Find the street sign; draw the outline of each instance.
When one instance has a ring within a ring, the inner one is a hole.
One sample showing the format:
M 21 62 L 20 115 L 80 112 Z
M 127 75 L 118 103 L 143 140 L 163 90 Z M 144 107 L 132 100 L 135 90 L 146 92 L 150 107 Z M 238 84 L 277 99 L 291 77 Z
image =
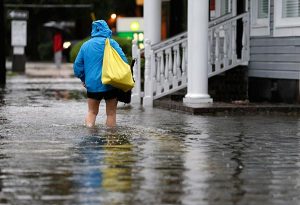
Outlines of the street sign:
M 22 20 L 12 20 L 11 25 L 12 26 L 11 33 L 11 45 L 14 46 L 26 46 L 27 42 L 27 22 Z
M 21 19 L 23 20 L 28 19 L 28 11 L 16 10 L 10 10 L 9 12 L 8 10 L 7 17 L 10 19 Z
M 13 48 L 12 69 L 13 71 L 25 73 L 25 65 L 26 61 L 25 50 L 24 48 L 27 44 L 27 27 L 28 11 L 16 10 L 11 10 L 7 12 L 7 18 L 12 20 L 11 21 L 11 44 Z

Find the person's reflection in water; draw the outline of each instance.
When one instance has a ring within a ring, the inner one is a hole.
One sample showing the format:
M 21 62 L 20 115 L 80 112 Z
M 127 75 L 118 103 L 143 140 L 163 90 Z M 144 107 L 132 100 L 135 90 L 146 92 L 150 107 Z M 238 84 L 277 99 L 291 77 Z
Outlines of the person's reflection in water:
M 82 155 L 84 162 L 87 166 L 85 167 L 99 165 L 100 161 L 103 157 L 103 153 L 102 149 L 104 144 L 105 144 L 105 138 L 97 136 L 89 136 L 85 137 L 83 142 L 79 145 L 83 147 L 82 154 Z M 87 180 L 88 181 L 85 181 L 87 185 L 91 186 L 96 187 L 101 184 L 101 174 L 97 171 L 100 169 L 96 168 L 91 168 L 93 169 L 87 169 L 90 171 L 85 176 Z
M 132 161 L 132 148 L 127 136 L 119 133 L 117 129 L 109 129 L 103 132 L 94 127 L 90 133 L 91 135 L 83 138 L 79 145 L 80 151 L 80 163 L 83 168 L 80 172 L 83 172 L 77 178 L 80 191 L 80 204 L 93 204 L 96 202 L 102 202 L 105 204 L 111 204 L 113 198 L 113 204 L 120 204 L 118 203 L 126 204 L 125 197 L 126 192 L 130 191 L 132 182 L 131 175 L 132 170 L 131 165 Z
M 131 175 L 132 171 L 132 167 L 131 165 L 133 160 L 132 147 L 126 135 L 121 135 L 116 132 L 106 135 L 107 142 L 105 146 L 104 145 L 105 153 L 104 161 L 107 166 L 103 169 L 102 174 L 103 172 L 103 178 L 102 185 L 105 190 L 115 192 L 126 192 L 131 190 L 132 180 Z

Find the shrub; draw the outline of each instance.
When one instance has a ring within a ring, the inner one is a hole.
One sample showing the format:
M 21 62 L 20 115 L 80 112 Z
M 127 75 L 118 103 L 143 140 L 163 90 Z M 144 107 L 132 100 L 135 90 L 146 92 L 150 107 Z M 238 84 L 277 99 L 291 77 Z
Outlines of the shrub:
M 131 49 L 132 41 L 129 39 L 119 37 L 115 36 L 113 36 L 113 39 L 117 41 L 128 59 L 129 64 L 131 61 Z M 87 38 L 86 38 L 77 43 L 73 46 L 72 47 L 70 53 L 70 60 L 73 64 L 79 51 L 83 43 L 90 39 L 89 37 Z
M 53 59 L 52 42 L 48 42 L 46 43 L 42 43 L 38 45 L 39 59 L 45 61 L 49 61 Z
M 81 47 L 83 43 L 90 39 L 90 37 L 89 37 L 87 38 L 86 38 L 76 43 L 76 44 L 71 47 L 70 54 L 69 53 L 70 57 L 70 62 L 74 63 L 74 62 Z
M 113 39 L 118 42 L 123 51 L 128 59 L 129 63 L 132 55 L 132 40 L 127 38 L 117 37 L 119 36 L 113 36 Z

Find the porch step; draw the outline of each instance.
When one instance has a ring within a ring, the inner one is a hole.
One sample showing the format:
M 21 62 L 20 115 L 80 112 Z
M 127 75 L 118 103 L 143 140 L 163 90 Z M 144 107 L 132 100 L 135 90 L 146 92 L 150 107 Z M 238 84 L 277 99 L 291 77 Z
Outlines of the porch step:
M 248 99 L 248 83 L 247 68 L 243 66 L 238 66 L 221 74 L 213 77 L 209 78 L 208 87 L 209 88 L 208 92 L 211 97 L 216 101 L 226 102 L 230 102 L 238 100 L 244 100 Z
M 226 103 L 218 102 L 203 104 L 197 107 L 186 107 L 182 101 L 175 101 L 170 99 L 162 98 L 154 101 L 154 107 L 179 112 L 195 115 L 245 115 L 243 114 L 251 115 L 251 114 L 255 115 L 259 114 L 268 115 L 276 114 L 276 115 L 280 114 L 285 115 L 293 115 L 298 116 L 300 113 L 300 104 L 275 104 L 259 103 L 261 104 L 255 103 L 250 103 L 246 101 L 236 101 L 232 103 Z
M 185 88 L 183 89 L 182 89 L 173 93 L 168 96 L 164 97 L 167 98 L 168 98 L 174 101 L 182 101 L 187 92 L 187 89 Z

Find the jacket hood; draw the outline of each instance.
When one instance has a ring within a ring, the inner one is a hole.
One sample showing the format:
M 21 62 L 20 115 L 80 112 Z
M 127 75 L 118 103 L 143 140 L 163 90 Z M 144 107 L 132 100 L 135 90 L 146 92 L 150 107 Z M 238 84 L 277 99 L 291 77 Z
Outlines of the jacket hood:
M 97 20 L 92 23 L 92 28 L 91 37 L 103 37 L 108 38 L 108 37 L 110 38 L 112 34 L 112 32 L 105 21 L 103 20 Z

